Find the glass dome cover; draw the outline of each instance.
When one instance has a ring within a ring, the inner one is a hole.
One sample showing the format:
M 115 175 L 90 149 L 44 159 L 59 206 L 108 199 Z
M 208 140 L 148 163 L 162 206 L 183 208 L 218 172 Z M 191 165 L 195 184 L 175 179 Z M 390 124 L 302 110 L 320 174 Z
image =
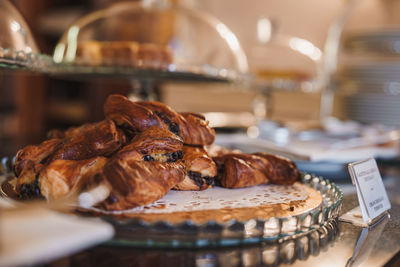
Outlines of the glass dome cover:
M 16 8 L 7 0 L 0 0 L 0 26 L 1 30 L 0 41 L 0 66 L 6 68 L 34 68 L 39 69 L 42 64 L 46 61 L 46 57 L 41 55 L 35 41 L 27 24 L 22 16 Z
M 199 76 L 229 79 L 234 79 L 248 72 L 247 59 L 235 35 L 222 23 L 215 18 L 204 13 L 161 1 L 155 2 L 127 2 L 117 3 L 105 9 L 93 12 L 79 20 L 66 31 L 54 50 L 53 60 L 61 66 L 75 66 L 69 70 L 75 72 L 98 72 L 114 74 L 118 73 L 131 75 L 144 70 L 174 74 L 195 74 Z

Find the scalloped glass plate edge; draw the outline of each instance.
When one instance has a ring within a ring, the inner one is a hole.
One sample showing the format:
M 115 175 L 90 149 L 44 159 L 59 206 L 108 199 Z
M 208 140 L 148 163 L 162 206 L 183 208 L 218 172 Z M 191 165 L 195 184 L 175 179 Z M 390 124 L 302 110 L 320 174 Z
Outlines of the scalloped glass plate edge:
M 177 224 L 172 224 L 162 221 L 150 223 L 135 219 L 129 219 L 124 221 L 120 221 L 110 217 L 104 217 L 105 220 L 111 223 L 115 226 L 116 232 L 114 239 L 106 243 L 106 245 L 140 247 L 163 248 L 182 248 L 221 247 L 254 244 L 262 242 L 290 239 L 299 237 L 319 228 L 338 217 L 342 203 L 343 198 L 343 194 L 339 188 L 328 180 L 322 178 L 311 174 L 302 174 L 302 182 L 306 185 L 320 192 L 323 199 L 320 206 L 307 212 L 295 216 L 279 218 L 275 217 L 265 220 L 254 219 L 244 222 L 235 221 L 233 220 L 226 223 L 217 223 L 212 221 L 202 224 L 195 224 L 190 221 Z

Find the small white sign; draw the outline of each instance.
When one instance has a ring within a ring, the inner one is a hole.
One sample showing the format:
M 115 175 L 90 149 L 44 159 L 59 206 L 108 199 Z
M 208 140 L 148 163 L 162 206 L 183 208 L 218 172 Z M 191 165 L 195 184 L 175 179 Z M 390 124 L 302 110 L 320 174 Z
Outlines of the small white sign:
M 356 185 L 358 198 L 362 214 L 363 221 L 368 224 L 369 224 L 377 217 L 391 208 L 391 206 L 375 159 L 372 158 L 349 164 L 348 167 L 354 185 Z

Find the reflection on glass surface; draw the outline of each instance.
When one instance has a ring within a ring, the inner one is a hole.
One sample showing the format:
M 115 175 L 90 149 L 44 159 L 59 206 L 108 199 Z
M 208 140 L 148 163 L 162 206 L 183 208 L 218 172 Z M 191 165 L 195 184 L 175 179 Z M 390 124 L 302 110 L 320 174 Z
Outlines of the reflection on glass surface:
M 260 59 L 265 58 L 270 66 L 261 68 L 256 70 L 258 74 L 260 82 L 270 84 L 272 89 L 297 90 L 303 90 L 303 86 L 306 91 L 314 91 L 319 89 L 314 82 L 318 80 L 321 64 L 323 54 L 321 50 L 311 42 L 305 39 L 277 32 L 275 23 L 265 16 L 258 19 L 256 26 L 257 38 L 260 45 L 253 48 L 253 52 Z M 270 61 L 271 54 L 281 54 L 285 56 L 287 62 L 281 62 L 278 60 Z
M 1 30 L 0 43 L 0 47 L 4 49 L 11 49 L 15 51 L 21 51 L 25 53 L 32 53 L 30 52 L 38 53 L 39 51 L 28 26 L 23 18 L 16 8 L 7 0 L 2 0 L 0 3 L 0 26 Z
M 297 51 L 315 61 L 319 61 L 321 58 L 322 54 L 321 50 L 309 41 L 301 38 L 293 37 L 289 39 L 289 45 L 292 49 Z
M 49 62 L 47 57 L 41 56 L 27 24 L 22 16 L 14 6 L 7 0 L 2 0 L 0 3 L 0 33 L 1 31 L 0 40 L 0 67 L 7 68 L 26 68 L 39 69 L 41 65 L 45 64 Z

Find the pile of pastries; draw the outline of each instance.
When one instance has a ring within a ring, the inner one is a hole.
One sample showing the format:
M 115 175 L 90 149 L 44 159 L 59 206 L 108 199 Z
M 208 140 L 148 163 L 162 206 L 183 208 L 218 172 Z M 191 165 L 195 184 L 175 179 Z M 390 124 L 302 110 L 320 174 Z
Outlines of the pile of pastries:
M 166 105 L 158 102 L 144 101 L 133 102 L 121 95 L 109 95 L 104 106 L 105 119 L 99 122 L 87 124 L 64 131 L 54 130 L 49 133 L 48 139 L 38 145 L 28 146 L 18 151 L 15 164 L 15 190 L 20 199 L 44 198 L 50 201 L 79 195 L 85 192 L 95 192 L 97 188 L 103 188 L 101 198 L 97 198 L 95 205 L 106 210 L 123 210 L 152 203 L 165 195 L 171 190 L 205 190 L 213 186 L 220 186 L 228 188 L 237 188 L 269 183 L 290 185 L 299 180 L 300 174 L 294 163 L 285 158 L 263 153 L 249 154 L 235 153 L 226 149 L 219 149 L 211 146 L 215 138 L 215 132 L 202 115 L 191 113 L 178 113 Z
M 101 66 L 126 67 L 136 67 L 148 69 L 167 69 L 173 60 L 172 52 L 167 45 L 163 45 L 151 43 L 140 43 L 132 41 L 97 41 L 92 40 L 88 41 L 81 41 L 77 46 L 75 62 L 80 65 Z

